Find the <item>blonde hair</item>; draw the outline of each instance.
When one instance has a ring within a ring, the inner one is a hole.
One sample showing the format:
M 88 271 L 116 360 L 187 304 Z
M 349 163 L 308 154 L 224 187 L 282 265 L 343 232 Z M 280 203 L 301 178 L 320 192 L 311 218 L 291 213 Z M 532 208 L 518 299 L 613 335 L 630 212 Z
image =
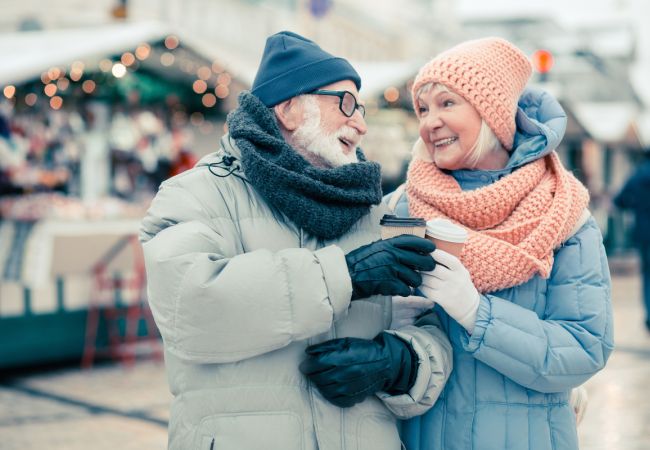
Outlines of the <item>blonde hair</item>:
M 489 126 L 485 120 L 481 116 L 481 126 L 476 141 L 464 159 L 470 168 L 474 169 L 484 155 L 494 150 L 501 148 L 502 146 L 495 133 Z M 428 82 L 421 86 L 417 91 L 415 96 L 416 100 L 421 95 L 436 89 L 443 92 L 455 93 L 445 85 L 441 83 Z M 419 115 L 416 110 L 416 115 Z

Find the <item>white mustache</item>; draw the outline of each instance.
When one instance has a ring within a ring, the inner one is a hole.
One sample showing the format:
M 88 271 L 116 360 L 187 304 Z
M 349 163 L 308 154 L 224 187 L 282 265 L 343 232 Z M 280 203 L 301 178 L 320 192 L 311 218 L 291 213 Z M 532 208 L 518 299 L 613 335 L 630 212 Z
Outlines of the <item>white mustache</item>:
M 336 132 L 335 137 L 338 139 L 343 139 L 353 144 L 354 147 L 356 147 L 360 144 L 362 137 L 355 129 L 347 126 L 344 126 Z

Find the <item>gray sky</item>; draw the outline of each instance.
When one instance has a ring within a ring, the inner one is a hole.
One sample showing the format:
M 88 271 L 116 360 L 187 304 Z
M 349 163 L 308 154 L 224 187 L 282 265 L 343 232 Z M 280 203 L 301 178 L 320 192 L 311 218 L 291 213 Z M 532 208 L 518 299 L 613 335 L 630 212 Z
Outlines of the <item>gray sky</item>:
M 650 15 L 650 1 L 646 0 L 498 0 L 460 0 L 456 3 L 458 12 L 461 17 L 494 16 L 502 17 L 510 15 L 531 14 L 538 14 L 553 17 L 561 24 L 568 28 L 582 25 L 595 25 L 613 23 L 630 23 L 635 30 L 638 41 L 637 63 L 632 67 L 631 77 L 637 90 L 650 106 L 650 85 L 647 81 L 650 77 L 650 27 L 646 24 Z
M 575 23 L 595 23 L 608 20 L 626 14 L 634 0 L 529 0 L 525 1 L 517 0 L 459 0 L 457 4 L 459 13 L 463 16 L 485 16 L 496 15 L 501 16 L 509 14 L 530 13 L 536 13 L 554 16 L 562 23 L 569 25 Z

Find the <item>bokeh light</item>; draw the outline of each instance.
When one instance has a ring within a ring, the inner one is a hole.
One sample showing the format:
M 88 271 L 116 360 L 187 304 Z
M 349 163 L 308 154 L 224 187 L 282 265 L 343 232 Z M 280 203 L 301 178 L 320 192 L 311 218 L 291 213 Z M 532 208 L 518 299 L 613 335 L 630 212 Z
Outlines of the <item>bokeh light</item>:
M 218 98 L 223 99 L 229 96 L 229 90 L 227 86 L 220 84 L 216 86 L 215 90 L 215 94 Z
M 207 89 L 207 84 L 205 81 L 201 80 L 195 80 L 192 87 L 194 91 L 198 94 L 200 94 L 204 93 Z
M 167 49 L 172 50 L 178 47 L 179 43 L 180 43 L 178 38 L 173 35 L 169 35 L 171 36 L 167 36 L 164 42 L 164 44 Z
M 29 106 L 34 106 L 36 103 L 38 98 L 36 94 L 34 93 L 30 93 L 25 96 L 25 104 Z
M 112 74 L 117 78 L 121 78 L 125 76 L 127 71 L 126 66 L 120 63 L 116 63 L 115 65 L 114 63 L 112 70 Z
M 167 67 L 170 66 L 174 64 L 175 58 L 173 54 L 169 52 L 164 52 L 160 57 L 160 61 L 162 65 Z
M 150 55 L 151 51 L 151 47 L 147 44 L 142 44 L 136 48 L 135 53 L 136 58 L 142 61 L 143 60 L 147 59 Z
M 16 90 L 15 86 L 11 85 L 7 85 L 3 90 L 3 93 L 6 98 L 10 99 L 14 97 Z
M 202 96 L 202 102 L 204 106 L 209 108 L 215 106 L 217 99 L 215 95 L 211 93 L 208 93 Z
M 54 84 L 47 84 L 44 88 L 44 92 L 48 97 L 52 97 L 56 94 L 57 90 L 57 86 Z
M 82 84 L 82 90 L 87 94 L 91 94 L 96 88 L 96 83 L 92 80 L 85 80 Z
M 50 105 L 52 109 L 57 110 L 61 108 L 63 104 L 63 100 L 62 98 L 58 96 L 55 96 L 50 99 Z

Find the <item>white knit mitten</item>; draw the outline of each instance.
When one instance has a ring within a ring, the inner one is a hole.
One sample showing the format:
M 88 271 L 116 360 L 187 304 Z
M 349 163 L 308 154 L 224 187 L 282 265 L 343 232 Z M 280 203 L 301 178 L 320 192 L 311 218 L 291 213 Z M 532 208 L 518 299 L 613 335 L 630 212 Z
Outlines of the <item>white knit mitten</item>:
M 430 272 L 421 272 L 423 280 L 420 290 L 426 297 L 436 302 L 455 320 L 471 334 L 474 329 L 480 300 L 480 296 L 471 279 L 469 272 L 455 256 L 438 249 L 431 254 L 437 263 L 436 268 Z
M 406 297 L 396 296 L 392 296 L 392 319 L 390 329 L 398 329 L 405 326 L 414 324 L 416 318 L 435 306 L 435 302 L 427 298 L 419 296 L 410 296 Z

